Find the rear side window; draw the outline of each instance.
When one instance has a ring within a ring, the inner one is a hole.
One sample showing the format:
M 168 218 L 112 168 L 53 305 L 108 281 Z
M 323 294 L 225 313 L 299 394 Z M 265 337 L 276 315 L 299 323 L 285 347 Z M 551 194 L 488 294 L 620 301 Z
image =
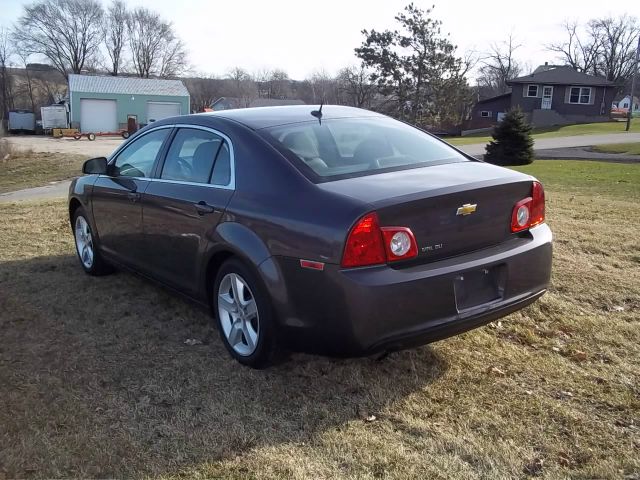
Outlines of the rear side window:
M 335 119 L 318 122 L 309 122 L 285 125 L 264 129 L 262 133 L 266 139 L 278 147 L 305 173 L 311 172 L 320 181 L 352 177 L 437 164 L 470 161 L 450 146 L 411 126 L 386 117 L 372 118 Z
M 219 154 L 226 142 L 223 138 L 211 132 L 197 129 L 181 128 L 176 134 L 168 151 L 161 175 L 162 179 L 203 183 L 209 183 L 215 168 Z

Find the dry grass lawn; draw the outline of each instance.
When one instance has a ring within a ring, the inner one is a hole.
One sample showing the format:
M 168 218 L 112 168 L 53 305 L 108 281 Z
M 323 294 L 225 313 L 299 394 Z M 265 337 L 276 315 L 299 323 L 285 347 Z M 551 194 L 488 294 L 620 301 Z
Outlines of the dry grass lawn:
M 539 162 L 523 170 L 533 172 L 547 183 L 548 219 L 555 233 L 555 259 L 552 289 L 538 303 L 489 326 L 417 350 L 394 353 L 383 359 L 338 360 L 297 354 L 265 372 L 242 368 L 229 358 L 216 334 L 210 335 L 206 314 L 177 297 L 128 273 L 93 279 L 83 274 L 75 258 L 64 203 L 0 205 L 0 478 L 84 477 L 363 479 L 448 478 L 460 479 L 555 478 L 638 478 L 640 474 L 640 252 L 638 234 L 640 191 L 640 166 L 580 162 Z M 204 345 L 185 346 L 188 338 L 204 340 Z
M 0 193 L 8 192 L 31 187 L 44 185 L 49 182 L 69 179 L 81 174 L 82 163 L 89 157 L 73 154 L 34 152 L 27 150 L 18 150 L 11 148 L 7 141 L 0 139 Z

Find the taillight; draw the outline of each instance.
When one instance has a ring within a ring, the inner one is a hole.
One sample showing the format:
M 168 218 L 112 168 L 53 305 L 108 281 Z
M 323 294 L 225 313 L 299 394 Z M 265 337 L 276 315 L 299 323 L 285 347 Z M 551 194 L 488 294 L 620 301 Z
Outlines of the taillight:
M 532 184 L 531 196 L 517 202 L 513 208 L 511 222 L 511 230 L 513 233 L 522 231 L 544 222 L 545 218 L 545 205 L 544 190 L 542 186 L 539 182 L 535 181 Z
M 417 256 L 417 244 L 414 236 L 410 229 L 405 227 L 380 227 L 377 214 L 372 212 L 361 218 L 350 231 L 347 239 L 341 264 L 344 267 L 360 267 L 407 259 Z
M 386 250 L 386 256 L 388 261 L 396 261 L 415 257 L 418 253 L 416 240 L 411 230 L 405 227 L 381 227 L 382 233 Z
M 545 196 L 543 187 L 541 183 L 534 181 L 532 187 L 532 202 L 531 215 L 530 226 L 534 226 L 545 222 Z

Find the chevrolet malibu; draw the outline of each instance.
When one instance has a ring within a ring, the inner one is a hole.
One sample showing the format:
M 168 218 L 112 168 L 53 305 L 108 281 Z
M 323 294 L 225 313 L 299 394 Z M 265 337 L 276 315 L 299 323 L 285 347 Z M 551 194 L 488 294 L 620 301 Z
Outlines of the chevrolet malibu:
M 475 328 L 529 305 L 544 294 L 550 280 L 553 235 L 545 222 L 544 187 L 533 177 L 476 160 L 423 131 L 380 114 L 354 108 L 293 106 L 236 110 L 169 118 L 144 127 L 108 157 L 88 160 L 82 168 L 85 175 L 72 182 L 69 194 L 69 213 L 80 264 L 87 274 L 104 275 L 116 267 L 129 269 L 184 294 L 210 310 L 229 354 L 243 364 L 256 367 L 267 365 L 279 347 L 341 355 L 364 355 L 421 345 Z

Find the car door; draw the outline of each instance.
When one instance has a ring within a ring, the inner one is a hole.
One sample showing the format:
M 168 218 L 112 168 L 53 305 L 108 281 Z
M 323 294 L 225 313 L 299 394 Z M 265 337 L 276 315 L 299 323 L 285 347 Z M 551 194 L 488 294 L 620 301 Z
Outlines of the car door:
M 234 191 L 233 148 L 229 138 L 219 132 L 204 127 L 184 126 L 178 128 L 166 152 L 164 162 L 157 169 L 156 177 L 150 182 L 143 199 L 143 225 L 146 244 L 145 249 L 153 275 L 168 284 L 195 296 L 199 291 L 198 278 L 203 264 L 201 260 L 206 247 Z
M 142 199 L 163 146 L 169 135 L 172 127 L 165 127 L 152 130 L 133 140 L 115 154 L 109 163 L 107 175 L 100 175 L 94 184 L 92 196 L 92 209 L 101 249 L 118 261 L 137 268 L 144 267 L 142 260 L 143 247 L 142 214 Z

